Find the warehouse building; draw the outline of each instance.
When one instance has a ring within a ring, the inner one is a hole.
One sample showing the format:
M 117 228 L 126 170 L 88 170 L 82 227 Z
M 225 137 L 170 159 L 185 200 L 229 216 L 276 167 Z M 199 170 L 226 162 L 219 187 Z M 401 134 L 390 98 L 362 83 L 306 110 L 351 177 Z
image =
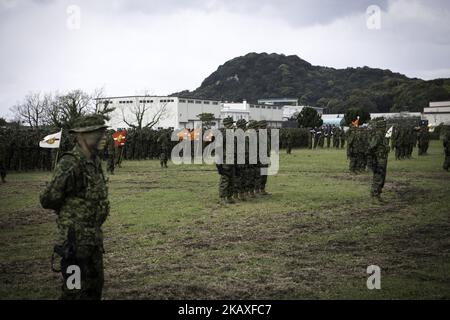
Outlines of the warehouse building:
M 450 123 L 450 101 L 444 101 L 440 102 L 430 102 L 429 107 L 425 108 L 424 107 L 423 117 L 427 120 L 429 121 L 429 125 L 432 126 L 437 126 L 443 123 Z

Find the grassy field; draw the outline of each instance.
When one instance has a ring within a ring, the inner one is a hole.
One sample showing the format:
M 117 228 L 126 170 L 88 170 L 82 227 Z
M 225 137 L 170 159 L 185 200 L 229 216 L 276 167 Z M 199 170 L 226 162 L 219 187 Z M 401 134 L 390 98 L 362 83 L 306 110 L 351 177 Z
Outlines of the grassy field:
M 105 238 L 105 276 L 104 299 L 217 299 L 435 299 L 450 299 L 450 174 L 442 170 L 443 150 L 440 142 L 434 141 L 427 156 L 406 161 L 395 161 L 391 153 L 383 204 L 372 204 L 369 195 L 371 173 L 355 176 L 349 173 L 345 152 L 333 150 L 295 150 L 291 156 L 281 154 L 279 175 L 269 177 L 268 190 L 273 195 L 229 206 L 218 205 L 218 176 L 213 166 L 171 166 L 166 170 L 160 170 L 158 161 L 126 162 L 110 179 L 111 214 L 104 226 Z M 0 299 L 54 299 L 59 297 L 60 275 L 50 272 L 50 257 L 56 232 L 54 212 L 41 209 L 38 202 L 38 194 L 50 177 L 49 173 L 36 172 L 19 174 L 9 173 L 7 184 L 0 185 Z M 381 290 L 368 291 L 366 268 L 373 264 L 381 267 Z

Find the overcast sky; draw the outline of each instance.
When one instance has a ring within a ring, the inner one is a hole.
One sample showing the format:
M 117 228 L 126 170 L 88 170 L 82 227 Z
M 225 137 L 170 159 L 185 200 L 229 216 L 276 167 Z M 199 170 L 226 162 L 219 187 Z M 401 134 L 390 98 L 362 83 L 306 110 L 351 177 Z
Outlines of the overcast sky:
M 201 85 L 201 81 L 229 59 L 252 52 L 295 54 L 313 64 L 338 68 L 365 66 L 386 68 L 414 77 L 429 79 L 450 76 L 450 0 L 297 0 L 169 0 L 161 1 L 139 0 L 58 1 L 48 0 L 0 0 L 0 116 L 12 117 L 8 109 L 22 99 L 27 92 L 63 92 L 74 89 L 82 89 L 90 93 L 101 86 L 110 96 L 141 94 L 146 91 L 152 94 L 163 95 L 186 89 L 192 90 Z M 381 10 L 379 21 L 376 14 L 367 15 L 367 7 L 376 4 Z

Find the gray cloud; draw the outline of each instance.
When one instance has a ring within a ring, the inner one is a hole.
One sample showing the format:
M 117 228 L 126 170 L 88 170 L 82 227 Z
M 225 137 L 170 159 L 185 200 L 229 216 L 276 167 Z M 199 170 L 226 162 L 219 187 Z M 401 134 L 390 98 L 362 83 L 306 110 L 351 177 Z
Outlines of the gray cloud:
M 417 78 L 450 77 L 448 58 L 450 54 L 450 2 L 442 0 L 347 0 L 299 1 L 239 0 L 134 1 L 116 0 L 108 1 L 0 0 L 0 71 L 0 116 L 8 114 L 8 108 L 30 91 L 63 91 L 79 88 L 89 91 L 104 86 L 109 95 L 133 94 L 145 89 L 157 94 L 166 94 L 185 89 L 195 89 L 202 80 L 228 59 L 251 52 L 273 52 L 298 55 L 314 64 L 341 68 L 364 65 L 391 69 Z M 365 11 L 369 4 L 378 4 L 383 11 L 380 31 L 367 30 Z M 74 31 L 67 30 L 67 5 L 76 4 L 81 8 L 81 29 Z

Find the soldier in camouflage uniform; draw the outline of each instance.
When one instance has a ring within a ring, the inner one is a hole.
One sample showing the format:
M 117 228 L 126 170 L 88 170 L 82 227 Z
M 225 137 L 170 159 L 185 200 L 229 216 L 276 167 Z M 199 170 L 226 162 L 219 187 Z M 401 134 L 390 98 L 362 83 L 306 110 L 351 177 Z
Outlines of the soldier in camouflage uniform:
M 426 155 L 429 147 L 430 135 L 429 130 L 427 126 L 421 126 L 420 130 L 418 134 L 418 154 L 419 156 Z
M 264 164 L 260 161 L 259 156 L 259 148 L 261 147 L 259 144 L 259 135 L 258 138 L 258 175 L 257 182 L 255 188 L 255 193 L 264 196 L 272 195 L 266 191 L 266 187 L 267 181 L 268 176 L 266 174 L 262 174 L 261 171 L 262 168 L 268 168 L 270 164 Z M 266 154 L 268 159 L 270 157 L 271 149 L 270 150 L 271 146 L 270 135 L 268 131 L 267 136 L 267 149 L 264 153 Z M 258 127 L 258 129 L 266 130 L 267 128 L 267 122 L 266 120 L 262 120 L 257 123 Z
M 241 164 L 237 163 L 236 166 L 236 170 L 234 186 L 234 193 L 233 195 L 236 200 L 246 201 L 246 192 L 248 192 L 247 185 L 247 181 L 249 180 L 247 166 L 248 168 L 249 156 L 249 150 L 248 139 L 244 139 L 244 154 L 245 164 Z M 247 126 L 247 122 L 245 119 L 241 119 L 236 122 L 236 128 L 245 131 Z
M 358 149 L 359 145 L 358 140 L 358 128 L 356 127 L 351 127 L 349 131 L 348 141 L 347 146 L 347 157 L 349 160 L 349 168 L 352 173 L 358 173 L 358 156 L 359 154 Z
M 330 148 L 332 133 L 332 129 L 330 125 L 329 125 L 325 127 L 325 132 L 324 130 L 325 135 L 326 143 L 327 148 Z
M 105 131 L 106 127 L 102 115 L 90 115 L 79 118 L 70 132 L 76 134 L 77 143 L 72 151 L 64 153 L 58 163 L 52 179 L 40 196 L 41 205 L 45 208 L 55 210 L 57 215 L 57 224 L 59 233 L 58 242 L 53 252 L 61 257 L 61 271 L 63 278 L 62 299 L 101 299 L 104 278 L 103 263 L 103 235 L 101 227 L 109 213 L 108 191 L 98 152 L 104 148 L 106 141 Z M 67 271 L 68 267 L 73 265 L 79 266 L 81 273 L 81 289 L 70 289 L 67 285 L 67 280 L 70 275 Z
M 373 159 L 371 154 L 368 149 L 368 145 L 370 138 L 375 132 L 375 129 L 370 123 L 369 126 L 365 128 L 361 128 L 363 133 L 363 144 L 362 144 L 364 152 L 364 158 L 363 162 L 361 166 L 361 171 L 372 170 Z
M 1 135 L 0 138 L 0 174 L 1 182 L 4 183 L 6 182 L 6 170 L 4 162 L 5 160 L 6 152 L 5 141 L 3 141 L 3 137 Z
M 369 142 L 369 153 L 371 154 L 372 160 L 373 180 L 372 184 L 371 195 L 373 198 L 381 201 L 381 196 L 382 190 L 384 186 L 386 175 L 388 158 L 389 148 L 389 142 L 386 136 L 386 120 L 378 120 L 375 124 L 375 132 L 371 136 Z
M 161 150 L 159 160 L 160 158 L 160 162 L 161 168 L 168 168 L 167 163 L 169 158 L 170 140 L 168 135 L 164 130 L 160 135 L 157 140 L 157 142 L 160 146 Z
M 446 129 L 444 134 L 443 141 L 444 150 L 445 158 L 444 162 L 443 167 L 444 170 L 449 171 L 450 165 L 450 124 L 448 125 L 446 125 L 445 129 Z
M 249 164 L 248 167 L 247 183 L 247 188 L 248 197 L 253 198 L 257 197 L 256 196 L 255 191 L 259 182 L 259 171 L 260 169 L 258 164 Z M 257 135 L 259 126 L 258 122 L 254 120 L 250 120 L 247 127 L 248 130 L 255 130 Z M 258 160 L 258 153 L 256 156 Z M 258 140 L 255 142 L 258 144 Z M 256 151 L 257 150 L 258 152 L 258 145 Z
M 115 163 L 115 156 L 116 150 L 114 140 L 112 136 L 114 132 L 113 130 L 109 130 L 107 135 L 106 146 L 105 148 L 107 153 L 107 171 L 111 173 L 110 174 L 114 175 Z
M 311 128 L 309 131 L 308 147 L 309 149 L 313 149 L 314 142 L 315 130 L 314 128 Z
M 294 142 L 293 134 L 292 133 L 290 129 L 287 129 L 286 134 L 286 150 L 289 155 L 292 153 L 292 149 Z
M 346 131 L 345 133 L 344 128 L 340 128 L 340 146 L 343 150 L 345 148 L 346 142 Z
M 322 126 L 320 129 L 320 134 L 318 142 L 318 146 L 323 149 L 324 148 L 325 136 L 325 128 Z
M 226 149 L 227 143 L 226 130 L 233 130 L 233 118 L 229 117 L 223 120 L 224 127 L 220 130 L 222 135 L 223 157 L 223 164 L 217 164 L 217 168 L 220 176 L 219 187 L 219 195 L 223 204 L 232 204 L 236 202 L 233 200 L 235 173 L 235 163 L 226 163 Z M 233 150 L 234 155 L 236 150 Z M 233 146 L 235 145 L 233 142 Z
M 316 127 L 315 129 L 314 127 L 314 141 L 313 148 L 316 149 L 319 144 L 320 138 L 322 134 L 321 128 Z

